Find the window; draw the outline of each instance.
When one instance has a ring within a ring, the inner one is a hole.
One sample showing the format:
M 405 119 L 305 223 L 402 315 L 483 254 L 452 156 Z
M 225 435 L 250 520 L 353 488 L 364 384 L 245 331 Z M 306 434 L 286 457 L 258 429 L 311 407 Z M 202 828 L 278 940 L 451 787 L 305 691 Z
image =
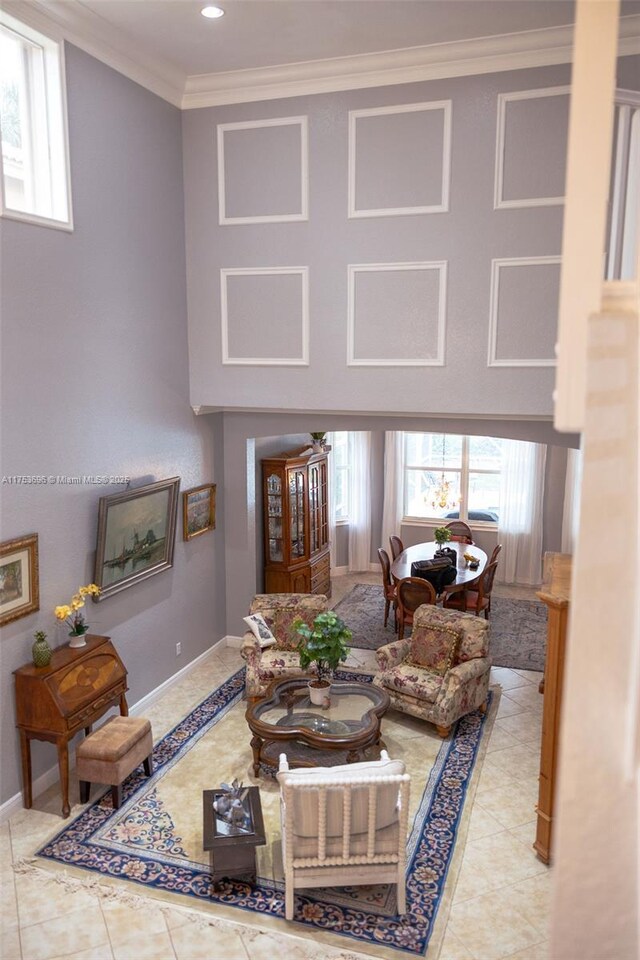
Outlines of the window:
M 424 519 L 449 519 L 460 518 L 467 521 L 496 523 L 499 517 L 500 477 L 502 441 L 496 438 L 439 434 L 404 433 L 404 489 L 403 510 L 405 518 Z
M 333 473 L 333 497 L 335 509 L 335 518 L 337 522 L 348 521 L 350 513 L 349 494 L 349 480 L 350 476 L 348 431 L 332 432 L 331 438 Z
M 0 15 L 0 128 L 2 148 L 2 215 L 66 229 L 72 229 L 68 163 L 62 44 L 54 41 L 29 27 L 3 11 Z

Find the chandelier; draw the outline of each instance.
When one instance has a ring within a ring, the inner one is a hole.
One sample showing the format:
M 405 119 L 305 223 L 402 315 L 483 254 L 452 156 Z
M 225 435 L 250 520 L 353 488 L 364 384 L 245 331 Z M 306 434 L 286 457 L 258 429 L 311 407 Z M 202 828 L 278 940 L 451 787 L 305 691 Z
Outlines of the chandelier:
M 452 489 L 453 485 L 453 481 L 447 478 L 444 471 L 445 461 L 445 445 L 446 439 L 444 435 L 442 437 L 442 470 L 439 482 L 433 489 L 430 503 L 433 510 L 450 510 L 459 503 L 459 499 L 455 497 Z

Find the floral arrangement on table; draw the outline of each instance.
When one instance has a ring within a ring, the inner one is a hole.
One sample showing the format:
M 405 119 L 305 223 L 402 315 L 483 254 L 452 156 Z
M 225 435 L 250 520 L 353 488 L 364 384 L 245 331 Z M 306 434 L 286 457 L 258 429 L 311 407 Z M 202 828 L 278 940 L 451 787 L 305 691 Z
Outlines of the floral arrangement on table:
M 68 605 L 62 605 L 55 607 L 54 613 L 56 618 L 60 621 L 65 621 L 70 628 L 69 635 L 72 638 L 83 638 L 89 629 L 89 625 L 86 623 L 83 610 L 87 597 L 100 595 L 100 588 L 95 584 L 91 583 L 85 586 L 80 586 L 77 592 L 72 597 Z

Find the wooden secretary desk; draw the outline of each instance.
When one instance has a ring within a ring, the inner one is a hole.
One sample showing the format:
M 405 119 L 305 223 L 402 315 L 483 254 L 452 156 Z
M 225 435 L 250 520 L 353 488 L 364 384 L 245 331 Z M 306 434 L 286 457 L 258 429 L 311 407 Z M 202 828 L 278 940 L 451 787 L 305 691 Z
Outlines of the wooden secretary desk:
M 88 635 L 85 647 L 72 649 L 67 645 L 54 650 L 50 664 L 40 668 L 30 663 L 15 670 L 16 724 L 20 733 L 24 807 L 32 808 L 31 739 L 53 742 L 57 748 L 62 798 L 62 813 L 66 818 L 70 814 L 69 785 L 68 742 L 83 728 L 87 734 L 93 724 L 112 706 L 119 706 L 121 715 L 129 715 L 125 694 L 127 690 L 127 672 L 109 637 Z
M 314 454 L 308 447 L 281 453 L 262 460 L 264 524 L 265 593 L 309 593 L 331 595 L 330 576 L 328 496 L 328 465 L 326 453 Z

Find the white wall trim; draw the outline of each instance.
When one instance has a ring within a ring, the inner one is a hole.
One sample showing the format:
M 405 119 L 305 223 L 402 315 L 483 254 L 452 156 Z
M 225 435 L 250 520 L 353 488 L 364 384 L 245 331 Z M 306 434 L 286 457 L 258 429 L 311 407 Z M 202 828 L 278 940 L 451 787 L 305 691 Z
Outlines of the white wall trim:
M 546 264 L 561 264 L 561 256 L 540 256 L 528 258 L 510 258 L 492 259 L 491 264 L 491 284 L 487 367 L 551 367 L 556 365 L 556 358 L 520 358 L 498 359 L 497 354 L 498 324 L 498 312 L 500 277 L 501 269 L 517 266 L 536 266 Z
M 348 129 L 348 219 L 436 213 L 449 211 L 449 204 L 451 169 L 452 100 L 437 101 L 405 104 L 355 110 L 349 110 Z M 441 200 L 439 204 L 390 208 L 356 208 L 357 187 L 356 180 L 357 145 L 357 120 L 363 117 L 386 116 L 412 112 L 427 112 L 434 110 L 443 110 L 442 170 Z
M 512 209 L 560 205 L 564 205 L 564 196 L 554 197 L 528 198 L 522 198 L 507 200 L 503 198 L 503 184 L 505 152 L 506 120 L 507 103 L 516 101 L 534 99 L 540 99 L 571 94 L 569 85 L 513 92 L 499 93 L 497 99 L 497 123 L 494 192 L 494 209 Z
M 309 270 L 308 266 L 286 266 L 280 267 L 222 268 L 220 269 L 222 365 L 264 366 L 309 366 Z M 288 274 L 301 276 L 301 317 L 302 355 L 298 358 L 288 358 L 230 357 L 229 350 L 227 276 L 284 275 Z
M 496 36 L 441 43 L 353 56 L 260 68 L 231 71 L 188 77 L 182 102 L 183 110 L 235 103 L 257 101 L 406 83 L 460 76 L 476 75 L 572 62 L 573 26 L 567 25 Z M 620 39 L 618 53 L 621 56 L 640 53 L 640 15 L 620 18 Z
M 309 205 L 308 146 L 308 116 L 285 117 L 217 124 L 218 193 L 219 213 L 219 225 L 229 225 L 307 221 Z M 224 134 L 228 131 L 280 126 L 300 125 L 300 168 L 301 182 L 300 213 L 236 217 L 227 217 L 226 212 L 226 194 L 224 144 Z
M 146 695 L 129 708 L 129 715 L 136 716 L 142 714 L 152 706 L 178 682 L 215 654 L 217 648 L 228 646 L 228 637 L 224 637 L 209 648 Z M 59 781 L 59 769 L 57 763 L 50 768 L 33 782 L 32 791 L 34 799 L 40 795 L 51 786 Z M 11 797 L 0 806 L 0 823 L 4 822 L 23 808 L 23 799 L 21 792 Z M 69 759 L 69 768 L 73 767 L 75 760 L 75 748 L 70 744 Z
M 447 295 L 447 260 L 437 261 L 348 264 L 348 303 L 347 326 L 347 366 L 383 367 L 428 366 L 444 366 Z M 355 278 L 357 273 L 381 272 L 416 271 L 419 270 L 437 270 L 439 274 L 439 295 L 436 346 L 436 358 L 355 358 L 356 311 L 356 299 Z
M 488 37 L 434 44 L 354 56 L 267 67 L 188 76 L 167 61 L 143 55 L 131 37 L 82 5 L 61 0 L 16 0 L 11 5 L 11 13 L 40 30 L 54 30 L 59 38 L 67 40 L 174 105 L 188 109 L 389 85 L 449 77 L 475 75 L 571 62 L 573 46 L 573 25 L 567 25 Z M 640 14 L 620 18 L 619 57 L 640 53 Z

